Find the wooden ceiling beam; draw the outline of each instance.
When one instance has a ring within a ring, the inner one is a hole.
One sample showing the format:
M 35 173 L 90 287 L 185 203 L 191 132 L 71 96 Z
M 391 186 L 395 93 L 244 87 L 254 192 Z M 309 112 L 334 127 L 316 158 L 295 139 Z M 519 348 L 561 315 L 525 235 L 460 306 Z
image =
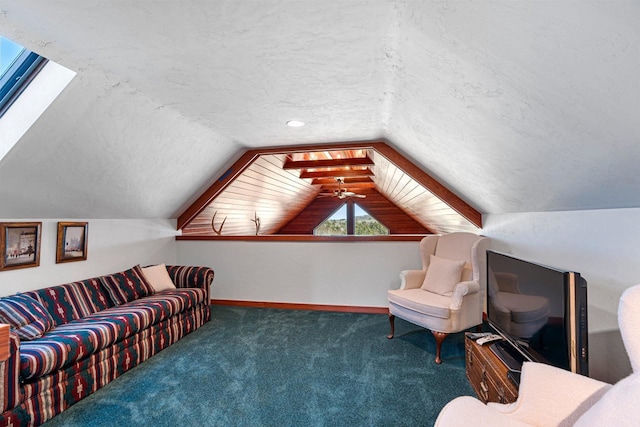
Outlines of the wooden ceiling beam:
M 282 168 L 286 170 L 295 169 L 309 169 L 332 168 L 336 168 L 356 166 L 375 166 L 375 163 L 368 156 L 363 158 L 348 158 L 332 159 L 314 160 L 292 161 L 286 161 Z
M 342 184 L 340 187 L 345 190 L 350 191 L 353 189 L 375 188 L 375 183 L 371 182 L 363 182 L 359 183 Z M 337 183 L 333 183 L 331 184 L 323 184 L 321 187 L 322 190 L 332 190 L 340 188 Z
M 343 178 L 343 184 L 368 183 L 373 183 L 372 179 L 369 177 L 353 177 L 349 178 Z M 328 185 L 337 184 L 336 178 L 316 178 L 310 183 L 313 185 Z
M 386 158 L 454 210 L 478 227 L 482 229 L 482 214 L 475 209 L 442 184 L 383 141 L 359 141 L 361 142 L 280 147 L 261 148 L 247 151 L 225 172 L 189 206 L 178 216 L 177 228 L 182 229 L 237 177 L 261 155 L 270 154 L 286 154 L 322 151 L 349 150 L 374 150 L 376 154 Z M 302 171 L 300 178 L 330 178 L 341 177 L 345 178 L 374 176 L 373 172 L 368 168 L 364 170 L 310 171 Z
M 374 174 L 369 168 L 362 170 L 355 170 L 351 169 L 347 170 L 321 171 L 315 171 L 311 172 L 307 171 L 303 171 L 300 175 L 300 178 L 327 178 L 344 177 L 345 179 L 348 177 L 365 177 L 374 176 Z

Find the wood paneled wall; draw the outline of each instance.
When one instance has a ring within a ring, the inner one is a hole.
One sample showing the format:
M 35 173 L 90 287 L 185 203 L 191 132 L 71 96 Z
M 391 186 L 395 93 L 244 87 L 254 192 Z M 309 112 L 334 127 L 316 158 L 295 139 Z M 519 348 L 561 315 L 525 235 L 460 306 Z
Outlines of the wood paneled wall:
M 457 231 L 465 231 L 476 233 L 479 229 L 443 201 L 389 160 L 384 156 L 372 150 L 370 155 L 374 158 L 376 165 L 373 170 L 375 174 L 372 178 L 379 192 L 387 198 L 396 206 L 400 207 L 409 216 L 416 219 L 435 233 L 442 234 Z
M 271 234 L 281 227 L 282 223 L 291 219 L 314 199 L 318 189 L 305 180 L 299 179 L 297 171 L 282 169 L 285 155 L 262 155 L 230 184 L 201 212 L 183 229 L 183 235 L 213 235 L 212 220 L 214 213 L 216 229 L 220 227 L 223 220 L 222 235 L 255 235 L 254 215 L 259 216 L 261 223 L 260 234 Z
M 365 184 L 344 181 L 343 188 L 367 195 L 367 199 L 354 199 L 360 206 L 386 226 L 392 234 L 421 234 L 466 231 L 477 233 L 482 224 L 481 214 L 383 141 L 260 149 L 248 151 L 178 218 L 178 228 L 182 229 L 183 236 L 215 236 L 211 221 L 215 215 L 214 227 L 219 230 L 222 226 L 221 236 L 252 236 L 256 234 L 254 214 L 261 220 L 260 235 L 295 234 L 308 235 L 345 201 L 334 197 L 316 198 L 319 192 L 336 189 L 336 184 L 322 182 L 339 176 L 344 178 L 358 176 L 356 180 L 369 179 Z
M 389 229 L 390 234 L 431 234 L 432 232 L 421 225 L 374 189 L 361 189 L 357 193 L 367 195 L 364 199 L 354 199 L 355 203 Z M 333 197 L 327 197 L 316 199 L 297 216 L 275 234 L 313 234 L 313 230 L 346 202 L 346 200 Z

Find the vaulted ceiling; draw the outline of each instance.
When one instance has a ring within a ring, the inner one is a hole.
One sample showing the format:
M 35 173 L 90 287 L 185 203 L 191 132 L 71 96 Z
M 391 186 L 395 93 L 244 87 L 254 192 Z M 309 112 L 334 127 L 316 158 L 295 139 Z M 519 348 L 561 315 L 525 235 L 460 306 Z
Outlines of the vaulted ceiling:
M 408 234 L 447 233 L 457 231 L 477 232 L 482 225 L 482 215 L 383 141 L 359 142 L 360 143 L 312 145 L 249 150 L 234 164 L 178 218 L 178 228 L 183 229 L 183 235 L 193 236 L 273 234 L 313 234 L 313 229 L 349 200 L 355 200 L 358 205 L 388 228 L 390 234 Z
M 480 213 L 490 213 L 640 207 L 640 143 L 640 4 L 636 1 L 403 1 L 399 0 L 263 1 L 164 1 L 28 0 L 24 1 L 0 0 L 0 33 L 78 73 L 73 81 L 0 163 L 0 218 L 176 218 L 213 184 L 243 150 L 262 147 L 385 139 Z M 286 120 L 305 120 L 303 128 L 285 127 Z

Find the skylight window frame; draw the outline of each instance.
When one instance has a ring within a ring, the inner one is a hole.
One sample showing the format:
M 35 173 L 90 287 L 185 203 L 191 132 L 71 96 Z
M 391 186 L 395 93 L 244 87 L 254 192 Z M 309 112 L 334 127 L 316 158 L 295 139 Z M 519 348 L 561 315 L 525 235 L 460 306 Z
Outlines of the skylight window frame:
M 7 70 L 0 80 L 0 119 L 25 89 L 47 62 L 47 59 L 25 48 L 12 64 Z

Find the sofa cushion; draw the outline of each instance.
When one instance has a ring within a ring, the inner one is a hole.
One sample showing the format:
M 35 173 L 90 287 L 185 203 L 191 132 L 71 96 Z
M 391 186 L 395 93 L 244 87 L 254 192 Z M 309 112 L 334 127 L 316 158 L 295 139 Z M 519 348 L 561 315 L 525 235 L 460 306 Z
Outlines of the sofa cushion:
M 85 308 L 84 311 L 89 315 L 104 310 L 113 306 L 113 304 L 108 294 L 102 285 L 100 278 L 93 278 L 71 283 L 70 286 L 76 288 L 78 293 L 83 297 L 83 304 Z
M 440 295 L 448 296 L 452 295 L 455 286 L 461 281 L 462 271 L 466 262 L 463 260 L 454 260 L 430 255 L 430 262 L 421 288 L 430 292 L 436 293 Z
M 451 315 L 451 311 L 449 307 L 451 303 L 451 298 L 447 297 L 427 291 L 419 289 L 407 289 L 389 290 L 387 295 L 389 303 L 396 305 L 423 315 L 427 315 L 444 319 L 448 319 Z
M 11 325 L 11 330 L 17 334 L 21 340 L 32 340 L 40 337 L 54 326 L 54 321 L 44 307 L 36 300 L 27 295 L 21 294 L 17 294 L 8 297 L 0 298 L 0 323 L 5 323 Z
M 23 379 L 37 378 L 66 367 L 146 329 L 170 317 L 205 301 L 206 290 L 186 288 L 177 290 L 163 292 L 104 310 L 83 318 L 60 326 L 44 335 L 41 339 L 21 345 L 21 375 Z
M 104 309 L 114 305 L 101 285 L 99 278 L 94 278 L 62 285 L 51 287 L 25 293 L 40 302 L 48 311 L 57 326 L 85 317 L 93 313 Z
M 130 269 L 122 272 L 103 276 L 100 279 L 106 291 L 115 305 L 119 305 L 153 294 L 153 289 L 149 286 L 139 265 L 137 265 Z
M 178 313 L 189 309 L 197 304 L 206 303 L 206 290 L 198 288 L 183 288 L 178 289 L 163 291 L 130 303 L 126 306 L 134 307 L 150 305 L 159 307 L 163 312 L 160 320 Z
M 154 290 L 154 292 L 162 292 L 160 291 L 175 289 L 176 287 L 169 275 L 165 264 L 161 264 L 142 268 L 142 271 L 149 284 Z

